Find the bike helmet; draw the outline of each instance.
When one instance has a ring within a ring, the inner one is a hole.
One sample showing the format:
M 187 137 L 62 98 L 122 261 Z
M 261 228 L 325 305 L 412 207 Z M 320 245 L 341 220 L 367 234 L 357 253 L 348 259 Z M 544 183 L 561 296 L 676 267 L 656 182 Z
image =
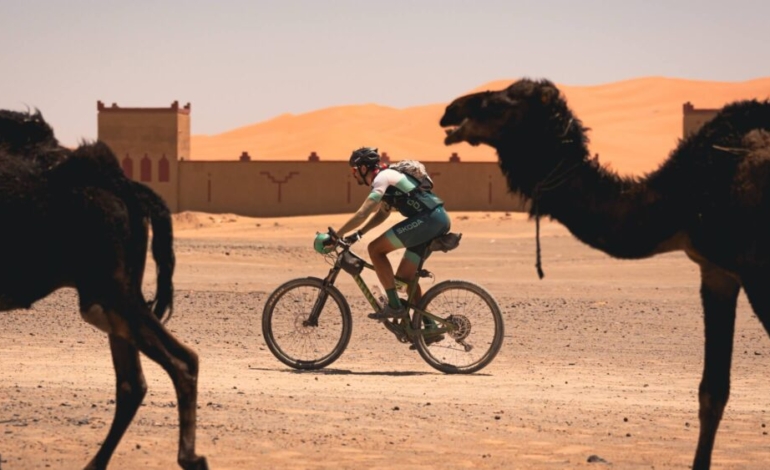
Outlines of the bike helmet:
M 328 233 L 317 233 L 313 245 L 315 251 L 321 254 L 326 254 L 330 252 L 334 248 L 334 244 L 330 243 L 331 237 Z
M 353 151 L 349 160 L 349 165 L 352 167 L 359 167 L 363 166 L 369 168 L 373 168 L 378 166 L 380 162 L 380 156 L 377 148 L 371 147 L 362 147 Z

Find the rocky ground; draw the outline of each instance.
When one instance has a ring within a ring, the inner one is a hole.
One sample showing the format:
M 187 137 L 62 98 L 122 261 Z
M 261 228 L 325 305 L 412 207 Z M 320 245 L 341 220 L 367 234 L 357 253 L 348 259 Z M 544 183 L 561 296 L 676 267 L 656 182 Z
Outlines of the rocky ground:
M 323 276 L 329 267 L 310 249 L 313 232 L 343 223 L 345 216 L 255 219 L 226 215 L 186 214 L 177 217 L 176 311 L 169 330 L 200 353 L 198 448 L 214 469 L 469 468 L 565 469 L 570 468 L 689 469 L 698 436 L 697 389 L 702 368 L 703 336 L 697 267 L 679 253 L 641 261 L 616 261 L 577 242 L 561 225 L 543 224 L 543 261 L 546 277 L 538 281 L 534 265 L 534 225 L 518 213 L 453 213 L 454 230 L 464 232 L 462 245 L 454 253 L 433 255 L 428 266 L 438 279 L 469 279 L 488 288 L 502 308 L 506 330 L 504 346 L 492 365 L 473 375 L 449 377 L 431 368 L 379 324 L 366 318 L 367 311 L 348 277 L 339 282 L 353 304 L 354 332 L 347 352 L 327 370 L 297 373 L 277 361 L 265 347 L 260 324 L 264 300 L 275 287 L 292 277 Z M 75 292 L 65 289 L 36 304 L 32 310 L 0 313 L 0 469 L 83 468 L 105 436 L 114 412 L 114 378 L 106 337 L 79 319 Z M 714 468 L 765 469 L 770 458 L 770 415 L 770 341 L 742 295 L 739 303 L 731 396 L 714 450 Z M 145 358 L 143 364 L 149 387 L 147 397 L 112 460 L 114 469 L 166 469 L 175 467 L 178 432 L 174 393 L 166 373 Z

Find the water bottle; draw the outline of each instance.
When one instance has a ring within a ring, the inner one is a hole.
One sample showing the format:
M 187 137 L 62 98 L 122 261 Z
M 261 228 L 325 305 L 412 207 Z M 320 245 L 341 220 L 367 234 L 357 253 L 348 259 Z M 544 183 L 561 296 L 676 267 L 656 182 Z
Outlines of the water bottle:
M 382 291 L 381 290 L 379 285 L 375 284 L 371 288 L 372 293 L 376 302 L 381 309 L 383 307 L 387 304 L 386 299 Z

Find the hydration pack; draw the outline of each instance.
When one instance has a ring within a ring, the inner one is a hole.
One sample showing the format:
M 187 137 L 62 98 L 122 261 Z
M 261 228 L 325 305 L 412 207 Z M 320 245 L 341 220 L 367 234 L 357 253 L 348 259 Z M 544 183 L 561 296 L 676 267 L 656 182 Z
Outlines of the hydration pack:
M 434 186 L 433 182 L 428 173 L 425 167 L 421 162 L 414 160 L 405 160 L 389 165 L 389 168 L 410 176 L 416 180 L 420 191 L 431 191 Z

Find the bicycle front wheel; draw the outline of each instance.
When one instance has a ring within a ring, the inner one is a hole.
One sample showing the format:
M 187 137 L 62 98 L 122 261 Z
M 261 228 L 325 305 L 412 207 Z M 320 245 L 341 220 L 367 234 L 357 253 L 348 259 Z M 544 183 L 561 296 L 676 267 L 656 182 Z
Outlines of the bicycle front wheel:
M 473 373 L 487 366 L 496 356 L 502 345 L 504 334 L 503 320 L 498 304 L 490 293 L 476 284 L 464 281 L 451 280 L 441 282 L 427 291 L 420 301 L 418 308 L 439 318 L 436 322 L 416 310 L 413 319 L 413 325 L 421 330 L 421 334 L 415 337 L 415 345 L 421 356 L 429 365 L 445 373 Z M 440 335 L 430 331 L 436 328 L 447 331 Z M 429 319 L 424 323 L 423 318 Z
M 321 279 L 309 277 L 289 281 L 277 288 L 269 297 L 264 307 L 262 319 L 262 332 L 268 347 L 275 357 L 288 366 L 302 370 L 315 370 L 328 366 L 339 358 L 348 345 L 352 330 L 352 319 L 349 306 L 341 292 L 334 286 L 324 287 Z

